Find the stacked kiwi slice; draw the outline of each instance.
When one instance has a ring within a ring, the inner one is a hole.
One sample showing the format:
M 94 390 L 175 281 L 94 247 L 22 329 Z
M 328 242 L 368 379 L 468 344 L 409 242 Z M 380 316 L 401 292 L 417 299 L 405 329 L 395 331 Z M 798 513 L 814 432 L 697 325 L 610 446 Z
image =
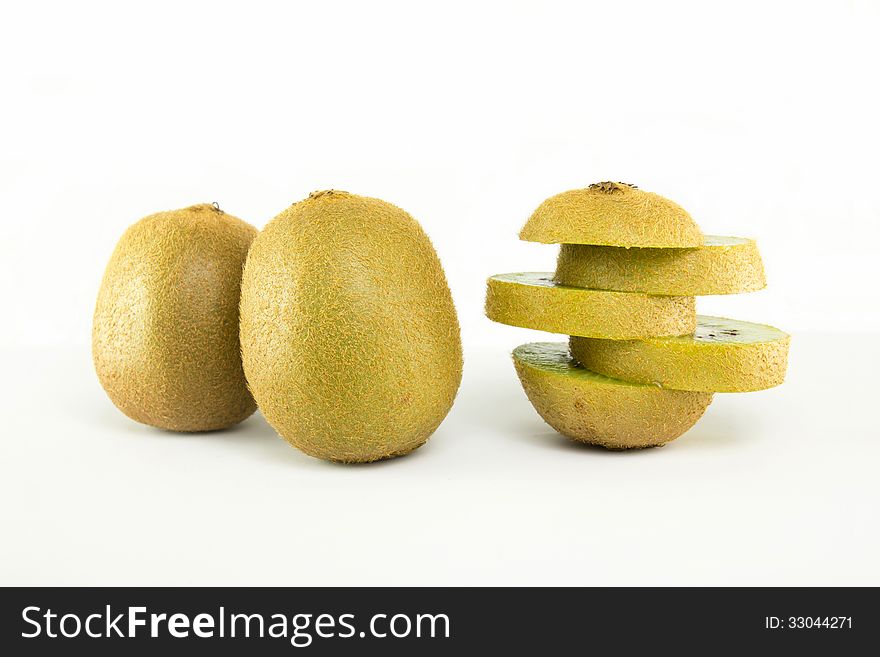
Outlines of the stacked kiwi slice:
M 528 398 L 544 420 L 560 433 L 575 440 L 614 449 L 660 446 L 682 435 L 701 417 L 716 392 L 748 392 L 777 386 L 784 380 L 790 336 L 774 327 L 696 314 L 695 296 L 740 293 L 762 289 L 766 284 L 763 265 L 754 240 L 704 235 L 689 214 L 675 202 L 627 183 L 603 182 L 552 196 L 538 207 L 519 234 L 522 240 L 561 245 L 555 273 L 517 273 L 492 276 L 488 281 L 486 313 L 492 321 L 570 336 L 568 343 L 529 343 L 514 349 L 513 361 Z

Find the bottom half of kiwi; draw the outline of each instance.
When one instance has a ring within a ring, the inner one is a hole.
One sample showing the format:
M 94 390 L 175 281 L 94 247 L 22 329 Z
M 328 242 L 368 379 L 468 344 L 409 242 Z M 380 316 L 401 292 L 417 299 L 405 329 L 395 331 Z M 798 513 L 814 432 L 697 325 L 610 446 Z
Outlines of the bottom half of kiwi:
M 526 394 L 540 416 L 558 432 L 571 439 L 612 449 L 627 449 L 660 446 L 677 438 L 693 426 L 711 402 L 713 395 L 708 393 L 664 389 L 656 386 L 629 382 L 604 376 L 580 366 L 573 360 L 565 343 L 545 343 L 526 343 L 513 351 L 513 361 Z

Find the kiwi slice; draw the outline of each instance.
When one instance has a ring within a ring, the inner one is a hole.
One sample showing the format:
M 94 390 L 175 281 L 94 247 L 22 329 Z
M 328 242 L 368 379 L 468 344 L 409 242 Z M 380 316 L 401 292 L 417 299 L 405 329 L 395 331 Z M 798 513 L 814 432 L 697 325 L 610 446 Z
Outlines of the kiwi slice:
M 533 213 L 519 234 L 521 240 L 545 243 L 591 244 L 630 247 L 700 247 L 703 243 L 703 235 L 691 216 L 679 205 L 660 195 L 638 189 L 635 185 L 610 181 L 593 184 L 586 188 L 567 191 L 548 198 Z
M 663 295 L 707 295 L 740 293 L 763 289 L 766 284 L 763 266 L 755 240 L 735 237 L 706 236 L 702 246 L 695 248 L 631 248 L 570 244 L 562 244 L 558 258 L 555 280 L 565 285 Z
M 687 334 L 693 331 L 696 325 L 695 303 L 693 296 L 655 296 L 637 293 L 598 290 L 566 286 L 553 282 L 551 273 L 511 273 L 489 277 L 485 309 L 488 318 L 501 323 L 554 333 L 610 339 L 629 339 L 641 337 Z
M 718 317 L 697 316 L 697 329 L 691 335 L 619 341 L 574 337 L 570 339 L 571 355 L 583 366 L 611 377 L 678 390 L 714 392 L 745 392 L 765 389 L 781 384 L 785 376 L 790 336 L 774 327 Z
M 532 343 L 519 346 L 513 353 L 514 364 L 526 394 L 540 416 L 558 432 L 574 440 L 615 449 L 642 448 L 662 445 L 682 435 L 700 418 L 712 400 L 712 393 L 669 390 L 654 386 L 628 382 L 606 377 L 579 366 L 572 359 L 565 343 Z

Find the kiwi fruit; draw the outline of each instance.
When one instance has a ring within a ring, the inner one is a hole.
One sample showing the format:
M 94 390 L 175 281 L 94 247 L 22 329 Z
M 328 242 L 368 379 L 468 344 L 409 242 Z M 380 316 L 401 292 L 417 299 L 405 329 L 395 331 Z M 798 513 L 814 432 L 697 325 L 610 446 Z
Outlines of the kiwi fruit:
M 701 246 L 704 242 L 700 229 L 688 213 L 676 203 L 657 194 L 641 190 L 630 184 L 614 182 L 600 182 L 583 189 L 570 190 L 548 198 L 536 209 L 520 232 L 520 239 L 533 242 L 604 245 L 627 247 L 655 247 L 668 248 Z
M 790 336 L 774 327 L 718 317 L 698 316 L 696 330 L 692 335 L 617 341 L 570 337 L 571 354 L 579 364 L 604 375 L 638 383 L 649 384 L 676 390 L 714 392 L 743 392 L 761 390 L 781 384 L 785 376 Z
M 571 244 L 561 244 L 554 280 L 565 285 L 662 295 L 713 295 L 749 292 L 764 288 L 766 283 L 762 261 L 755 240 L 735 237 L 706 236 L 703 245 L 695 248 L 632 248 Z
M 257 409 L 246 384 L 240 356 L 238 324 L 241 275 L 248 249 L 258 231 L 254 227 L 208 203 L 147 216 L 128 228 L 116 246 L 103 277 L 93 318 L 92 346 L 94 365 L 100 382 L 114 404 L 126 415 L 141 423 L 169 430 L 188 432 L 216 430 L 241 422 Z
M 285 440 L 309 455 L 336 462 L 368 462 L 409 453 L 427 440 L 449 412 L 460 384 L 463 363 L 459 324 L 444 272 L 433 246 L 417 222 L 403 210 L 387 202 L 338 191 L 317 192 L 288 208 L 268 223 L 250 248 L 243 277 L 241 304 L 241 344 L 244 369 L 251 390 L 268 422 Z
M 753 239 L 703 235 L 686 210 L 670 200 L 627 183 L 605 182 L 551 196 L 537 208 L 519 234 L 522 240 L 561 245 L 555 274 L 531 273 L 497 275 L 489 278 L 485 313 L 492 320 L 511 325 L 569 335 L 569 344 L 535 343 L 520 346 L 512 354 L 523 387 L 536 410 L 554 429 L 573 439 L 612 448 L 655 447 L 679 436 L 696 422 L 711 401 L 713 393 L 759 390 L 780 384 L 785 376 L 790 336 L 773 327 L 695 314 L 696 295 L 729 294 L 762 289 L 766 284 L 762 260 Z
M 579 366 L 572 360 L 565 343 L 532 343 L 519 346 L 512 354 L 515 367 L 526 394 L 541 417 L 558 432 L 576 441 L 617 449 L 642 448 L 662 445 L 682 435 L 700 418 L 712 400 L 712 393 L 669 390 L 655 386 L 628 382 L 606 377 Z
M 597 290 L 566 286 L 553 282 L 551 273 L 512 273 L 493 276 L 488 279 L 485 312 L 491 320 L 506 324 L 549 332 L 608 339 L 626 339 L 649 336 L 686 334 L 694 330 L 696 323 L 695 298 L 682 296 L 654 296 L 637 293 Z

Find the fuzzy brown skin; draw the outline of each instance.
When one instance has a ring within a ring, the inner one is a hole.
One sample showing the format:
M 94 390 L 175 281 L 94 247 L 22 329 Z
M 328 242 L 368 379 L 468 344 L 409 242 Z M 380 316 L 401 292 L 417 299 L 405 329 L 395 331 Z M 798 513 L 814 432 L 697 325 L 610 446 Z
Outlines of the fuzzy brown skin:
M 547 243 L 589 244 L 628 247 L 697 247 L 703 244 L 703 237 L 698 226 L 686 211 L 674 202 L 657 194 L 643 191 L 624 183 L 605 182 L 591 185 L 584 189 L 569 190 L 549 198 L 540 205 L 528 220 L 519 235 L 522 240 Z
M 781 384 L 785 377 L 790 336 L 773 327 L 717 317 L 698 316 L 698 327 L 693 335 L 618 341 L 573 337 L 569 341 L 572 356 L 584 367 L 614 378 L 678 390 L 716 392 L 745 392 L 765 389 Z
M 367 462 L 408 453 L 424 443 L 445 417 L 453 403 L 462 376 L 462 355 L 458 319 L 439 259 L 420 225 L 403 210 L 381 200 L 334 191 L 317 193 L 285 210 L 268 224 L 252 246 L 245 269 L 241 305 L 241 338 L 244 367 L 251 390 L 267 420 L 283 438 L 309 455 L 332 461 Z
M 513 353 L 514 364 L 526 394 L 539 415 L 558 432 L 573 440 L 614 449 L 629 449 L 659 446 L 677 438 L 694 425 L 713 399 L 711 393 L 666 390 L 653 386 L 633 384 L 605 377 L 580 367 L 573 362 L 564 343 L 532 343 L 519 346 Z
M 568 244 L 561 245 L 554 280 L 564 285 L 650 294 L 691 296 L 741 293 L 763 289 L 766 285 L 763 264 L 755 242 L 749 239 L 729 237 L 706 236 L 704 245 L 696 248 L 631 248 Z
M 249 247 L 258 231 L 252 226 L 207 204 L 150 215 L 130 227 L 120 239 L 105 271 L 94 314 L 92 341 L 94 365 L 101 383 L 114 404 L 129 417 L 141 423 L 173 431 L 193 432 L 221 429 L 244 420 L 257 409 L 248 390 L 241 363 L 238 333 L 238 310 L 242 270 Z
M 637 293 L 619 292 L 571 287 L 553 283 L 551 273 L 518 273 L 497 275 L 488 278 L 485 311 L 489 319 L 506 324 L 549 332 L 609 339 L 627 339 L 650 336 L 686 334 L 692 332 L 696 324 L 695 297 L 654 296 Z

